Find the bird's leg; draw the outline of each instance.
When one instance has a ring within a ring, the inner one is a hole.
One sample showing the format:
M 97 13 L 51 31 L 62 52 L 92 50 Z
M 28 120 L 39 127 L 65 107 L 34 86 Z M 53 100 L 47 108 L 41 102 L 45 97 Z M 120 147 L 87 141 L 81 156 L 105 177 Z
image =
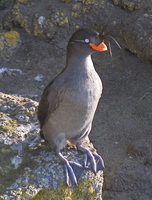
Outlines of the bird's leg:
M 99 171 L 104 169 L 104 163 L 102 157 L 96 153 L 92 152 L 84 147 L 80 145 L 77 145 L 78 150 L 84 153 L 85 156 L 84 161 L 84 166 L 89 168 L 90 170 L 96 174 Z
M 62 155 L 60 151 L 58 152 L 57 153 L 62 161 L 65 167 L 66 181 L 67 185 L 70 186 L 77 185 L 77 181 L 78 181 L 81 175 L 84 170 L 83 166 L 82 165 L 75 162 L 69 161 Z

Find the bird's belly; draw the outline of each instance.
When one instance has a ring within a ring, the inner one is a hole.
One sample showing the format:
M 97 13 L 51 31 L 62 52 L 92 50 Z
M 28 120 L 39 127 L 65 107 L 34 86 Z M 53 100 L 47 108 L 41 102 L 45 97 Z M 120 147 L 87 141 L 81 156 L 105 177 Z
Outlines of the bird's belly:
M 85 87 L 77 88 L 77 90 L 73 89 L 72 91 L 70 86 L 70 90 L 67 89 L 64 94 L 64 97 L 61 102 L 60 105 L 57 110 L 53 113 L 51 115 L 50 121 L 55 130 L 53 130 L 57 133 L 61 132 L 65 134 L 66 139 L 68 139 L 72 138 L 76 136 L 84 130 L 88 126 L 91 124 L 96 110 L 99 99 L 101 95 L 101 88 L 100 84 L 98 85 L 93 87 L 89 89 Z

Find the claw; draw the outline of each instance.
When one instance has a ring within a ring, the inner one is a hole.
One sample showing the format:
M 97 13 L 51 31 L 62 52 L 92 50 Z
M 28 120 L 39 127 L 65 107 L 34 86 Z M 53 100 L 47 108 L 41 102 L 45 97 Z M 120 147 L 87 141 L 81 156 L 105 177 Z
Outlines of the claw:
M 85 167 L 86 167 L 90 168 L 92 172 L 96 174 L 97 170 L 97 166 L 96 161 L 92 153 L 90 153 L 92 152 L 88 150 L 85 154 L 86 156 L 85 163 Z
M 64 157 L 61 153 L 62 152 L 58 152 L 59 157 L 60 157 L 63 162 L 65 167 L 66 181 L 66 182 L 68 186 L 72 186 L 77 185 L 77 181 L 78 181 L 81 175 L 84 170 L 83 166 L 75 162 L 70 162 L 65 158 Z
M 104 162 L 101 156 L 96 153 L 92 153 L 96 161 L 97 166 L 96 171 L 96 173 L 101 170 L 103 171 L 105 167 Z
M 64 163 L 65 168 L 66 178 L 66 182 L 68 186 L 78 185 L 77 184 L 77 179 L 73 170 L 68 161 L 67 161 L 65 165 Z
M 84 161 L 84 166 L 89 168 L 92 172 L 96 174 L 99 171 L 104 169 L 104 164 L 103 160 L 100 155 L 99 155 L 96 153 L 94 153 L 87 149 L 79 145 L 79 146 L 76 147 L 80 150 L 80 151 L 84 153 L 85 156 Z

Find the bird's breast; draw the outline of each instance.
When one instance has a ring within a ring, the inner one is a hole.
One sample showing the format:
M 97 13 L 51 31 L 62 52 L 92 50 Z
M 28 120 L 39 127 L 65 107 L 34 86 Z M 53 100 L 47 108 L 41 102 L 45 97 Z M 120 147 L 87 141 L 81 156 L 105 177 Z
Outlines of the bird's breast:
M 57 86 L 60 88 L 59 91 L 60 100 L 58 108 L 50 115 L 50 124 L 56 128 L 55 132 L 61 132 L 65 133 L 67 139 L 73 138 L 79 134 L 91 124 L 97 107 L 98 102 L 100 98 L 102 90 L 102 84 L 100 79 L 97 73 L 95 72 L 92 74 L 81 74 L 81 76 L 75 76 L 74 74 L 70 76 L 65 76 L 66 78 L 62 78 L 62 82 Z
M 63 112 L 65 116 L 66 119 L 68 116 L 65 115 L 70 115 L 69 116 L 69 121 L 71 121 L 71 123 L 74 127 L 74 125 L 78 128 L 83 128 L 88 124 L 92 122 L 97 106 L 98 103 L 102 92 L 102 84 L 100 79 L 98 75 L 96 74 L 92 74 L 94 75 L 89 75 L 82 77 L 74 77 L 74 80 L 70 79 L 67 84 L 68 84 L 65 91 L 64 96 L 63 102 L 61 102 L 65 105 L 61 107 L 64 108 Z

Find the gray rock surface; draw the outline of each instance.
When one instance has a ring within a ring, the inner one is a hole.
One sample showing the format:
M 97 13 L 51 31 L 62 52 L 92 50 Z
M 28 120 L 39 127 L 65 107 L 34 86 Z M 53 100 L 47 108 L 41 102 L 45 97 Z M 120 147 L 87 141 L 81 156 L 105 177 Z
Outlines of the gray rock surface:
M 36 0 L 28 1 L 18 0 L 9 6 L 5 6 L 0 13 L 0 23 L 1 32 L 9 32 L 11 28 L 19 33 L 20 39 L 22 45 L 12 53 L 10 58 L 1 62 L 0 78 L 1 80 L 0 91 L 10 94 L 15 94 L 34 99 L 38 101 L 43 90 L 50 80 L 60 73 L 65 65 L 66 45 L 72 33 L 79 27 L 88 27 L 93 28 L 99 31 L 105 27 L 105 32 L 109 32 L 122 46 L 121 50 L 111 41 L 113 57 L 110 57 L 109 52 L 99 53 L 93 56 L 94 63 L 99 74 L 103 81 L 104 91 L 95 118 L 92 133 L 90 136 L 93 143 L 104 159 L 106 166 L 104 173 L 104 178 L 103 199 L 114 200 L 126 200 L 130 199 L 137 200 L 151 200 L 152 192 L 152 177 L 151 173 L 152 167 L 151 155 L 152 149 L 152 69 L 151 61 L 152 59 L 151 26 L 152 8 L 151 1 L 147 0 L 143 1 L 135 0 L 131 1 L 119 0 L 108 1 L 90 0 L 76 1 L 68 0 L 58 1 L 52 0 L 50 4 L 47 0 L 37 2 Z M 28 122 L 29 118 L 18 117 L 22 124 Z M 15 126 L 11 124 L 11 127 Z
M 15 0 L 13 6 L 6 9 L 0 14 L 1 24 L 2 28 L 9 29 L 18 28 L 22 28 L 28 35 L 32 35 L 38 37 L 52 39 L 59 34 L 59 38 L 64 39 L 68 32 L 72 33 L 74 29 L 85 26 L 94 28 L 100 30 L 106 26 L 106 31 L 113 35 L 119 36 L 125 44 L 127 49 L 134 53 L 139 57 L 146 60 L 152 60 L 152 37 L 151 33 L 152 27 L 152 3 L 148 0 L 143 1 L 139 0 L 130 1 L 126 0 L 113 0 L 113 4 L 110 0 L 107 1 L 103 0 L 85 0 L 75 1 L 69 0 L 51 1 L 51 4 L 46 0 L 38 2 L 34 0 L 30 1 L 26 0 Z M 5 0 L 3 4 L 4 4 L 4 9 L 9 2 Z M 12 5 L 12 0 L 9 4 Z
M 43 140 L 42 142 L 39 135 L 39 127 L 36 116 L 37 107 L 38 103 L 29 99 L 7 95 L 0 92 L 1 101 L 0 104 L 0 113 L 1 117 L 0 130 L 1 137 L 0 142 L 0 147 L 1 151 L 0 156 L 1 161 L 0 168 L 1 179 L 0 188 L 0 197 L 5 200 L 16 199 L 29 200 L 36 199 L 34 200 L 47 199 L 66 199 L 64 198 L 73 199 L 88 199 L 97 200 L 102 199 L 102 187 L 103 181 L 102 172 L 97 173 L 96 177 L 91 171 L 86 169 L 83 173 L 78 185 L 74 187 L 67 187 L 64 174 L 63 166 L 60 162 L 59 158 L 55 156 L 55 153 L 50 151 L 50 149 Z M 83 155 L 70 147 L 70 145 L 63 150 L 63 154 L 70 160 L 76 161 L 83 164 Z M 91 145 L 90 148 L 94 148 Z

